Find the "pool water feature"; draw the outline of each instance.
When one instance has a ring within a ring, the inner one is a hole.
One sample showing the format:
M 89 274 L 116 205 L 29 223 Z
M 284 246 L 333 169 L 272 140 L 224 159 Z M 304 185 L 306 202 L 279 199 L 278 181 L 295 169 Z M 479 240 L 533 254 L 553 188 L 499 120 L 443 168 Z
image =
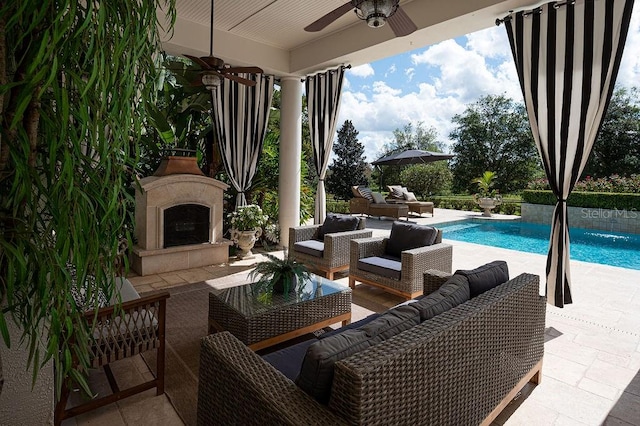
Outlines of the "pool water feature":
M 548 251 L 550 232 L 550 226 L 546 225 L 528 223 L 517 220 L 504 221 L 496 220 L 466 220 L 456 222 L 444 223 L 436 226 L 443 231 L 443 238 L 521 251 L 546 255 Z M 618 233 L 599 230 L 575 228 L 570 228 L 570 259 L 640 270 L 640 235 Z

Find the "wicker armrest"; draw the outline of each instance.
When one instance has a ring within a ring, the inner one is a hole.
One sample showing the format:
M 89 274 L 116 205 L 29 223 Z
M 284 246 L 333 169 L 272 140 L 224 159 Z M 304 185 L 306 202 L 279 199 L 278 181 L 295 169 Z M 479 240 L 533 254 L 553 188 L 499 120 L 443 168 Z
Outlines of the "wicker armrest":
M 384 254 L 384 251 L 388 238 L 376 237 L 372 238 L 364 238 L 351 240 L 350 245 L 350 265 L 353 269 L 356 267 L 358 260 L 367 257 L 376 256 L 380 256 Z
M 444 243 L 440 243 L 429 246 L 421 247 L 401 252 L 402 272 L 401 276 L 403 281 L 418 282 L 423 282 L 423 278 L 424 272 L 430 269 L 434 269 L 450 273 L 452 268 L 452 246 Z
M 272 424 L 285 425 L 342 425 L 346 423 L 308 395 L 259 356 L 249 349 L 229 332 L 222 332 L 202 338 L 201 345 L 198 396 L 197 423 L 200 425 L 221 424 L 256 425 Z
M 424 274 L 424 294 L 426 295 L 431 293 L 435 291 L 441 287 L 453 274 L 446 272 L 434 269 L 428 269 Z
M 316 236 L 319 229 L 321 225 L 317 224 L 313 225 L 294 227 L 290 228 L 289 237 L 289 250 L 293 249 L 293 245 L 297 242 L 311 240 Z
M 372 231 L 365 229 L 352 231 L 327 234 L 324 237 L 324 258 L 331 260 L 331 263 L 337 265 L 345 265 L 349 264 L 350 258 L 350 241 L 354 239 L 362 239 L 372 237 Z

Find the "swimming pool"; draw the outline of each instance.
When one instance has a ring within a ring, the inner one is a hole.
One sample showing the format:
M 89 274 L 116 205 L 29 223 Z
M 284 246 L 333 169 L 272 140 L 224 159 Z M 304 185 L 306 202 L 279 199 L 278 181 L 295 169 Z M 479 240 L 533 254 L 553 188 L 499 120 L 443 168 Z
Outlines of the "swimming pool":
M 545 255 L 547 254 L 551 226 L 514 221 L 481 220 L 467 220 L 434 225 L 443 230 L 443 238 Z M 570 247 L 571 259 L 620 267 L 640 270 L 640 235 L 617 233 L 590 229 L 570 228 Z

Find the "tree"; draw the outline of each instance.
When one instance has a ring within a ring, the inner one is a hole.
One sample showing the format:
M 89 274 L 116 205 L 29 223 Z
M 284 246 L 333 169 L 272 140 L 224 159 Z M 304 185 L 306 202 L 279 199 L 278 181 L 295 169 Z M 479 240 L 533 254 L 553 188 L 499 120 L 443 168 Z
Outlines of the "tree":
M 471 181 L 489 169 L 497 174 L 495 187 L 503 192 L 511 192 L 525 188 L 528 181 L 543 174 L 524 105 L 517 103 L 503 95 L 487 95 L 469 106 L 462 114 L 454 116 L 452 120 L 458 127 L 450 133 L 450 139 L 457 141 L 452 145 L 455 156 L 452 161 L 453 183 L 453 191 L 458 192 L 475 191 L 475 184 Z
M 418 122 L 414 128 L 413 123 L 408 123 L 401 129 L 397 128 L 393 131 L 394 139 L 390 142 L 385 144 L 379 154 L 379 158 L 393 153 L 413 149 L 417 149 L 429 151 L 440 152 L 445 151 L 445 144 L 437 140 L 438 134 L 437 130 L 432 127 L 425 130 L 423 122 Z M 374 171 L 373 180 L 387 184 L 395 185 L 401 181 L 400 172 L 407 166 L 384 166 Z
M 614 92 L 605 115 L 600 132 L 596 140 L 582 177 L 590 176 L 598 178 L 605 177 L 616 174 L 626 176 L 636 173 L 640 170 L 640 105 L 638 99 L 639 94 L 637 88 L 633 88 L 628 91 L 622 87 Z
M 346 120 L 337 133 L 337 140 L 333 147 L 333 150 L 336 156 L 329 167 L 329 172 L 327 178 L 327 190 L 337 198 L 345 200 L 352 198 L 351 186 L 368 184 L 365 174 L 367 168 L 364 155 L 364 145 L 357 140 L 358 132 L 355 128 L 350 120 Z
M 423 164 L 413 165 L 406 168 L 400 173 L 400 183 L 405 186 L 411 191 L 423 198 L 436 194 L 440 194 L 449 191 L 452 183 L 452 174 L 446 161 L 440 161 L 427 164 Z
M 0 296 L 8 305 L 0 314 L 0 331 L 6 344 L 10 345 L 7 322 L 12 321 L 23 330 L 23 344 L 30 348 L 28 366 L 36 379 L 38 368 L 53 359 L 57 396 L 63 380 L 76 381 L 88 393 L 87 378 L 91 330 L 84 320 L 85 307 L 78 306 L 71 295 L 72 269 L 80 286 L 86 283 L 85 293 L 91 309 L 98 306 L 100 291 L 109 297 L 114 293 L 118 247 L 122 237 L 131 241 L 130 230 L 123 227 L 131 213 L 127 190 L 136 165 L 138 144 L 145 121 L 145 100 L 152 98 L 156 71 L 155 57 L 160 49 L 156 10 L 164 10 L 171 24 L 175 18 L 175 0 L 122 0 L 110 2 L 63 2 L 48 0 L 5 1 L 0 8 L 0 237 Z

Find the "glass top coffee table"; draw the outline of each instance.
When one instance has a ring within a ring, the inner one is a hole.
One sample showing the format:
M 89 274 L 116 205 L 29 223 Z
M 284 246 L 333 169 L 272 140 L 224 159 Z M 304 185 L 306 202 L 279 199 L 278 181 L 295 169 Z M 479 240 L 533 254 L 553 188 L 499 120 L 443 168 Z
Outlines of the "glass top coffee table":
M 313 274 L 311 279 L 297 285 L 296 289 L 288 294 L 271 294 L 253 283 L 221 290 L 212 291 L 209 295 L 209 312 L 208 317 L 209 333 L 227 330 L 253 350 L 259 350 L 339 322 L 345 325 L 351 322 L 351 291 L 349 287 Z

